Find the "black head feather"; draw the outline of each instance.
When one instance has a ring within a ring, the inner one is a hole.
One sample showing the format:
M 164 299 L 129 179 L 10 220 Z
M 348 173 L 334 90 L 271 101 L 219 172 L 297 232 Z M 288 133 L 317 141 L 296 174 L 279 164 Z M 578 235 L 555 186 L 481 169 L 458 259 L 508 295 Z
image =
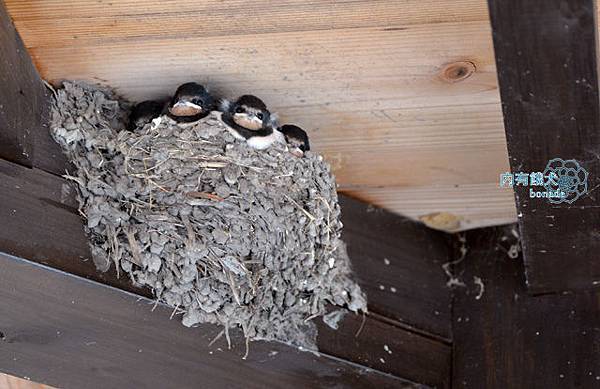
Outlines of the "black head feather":
M 139 103 L 134 106 L 131 111 L 129 117 L 128 129 L 132 131 L 139 127 L 141 127 L 150 122 L 161 115 L 165 106 L 166 102 L 164 101 L 148 100 Z
M 238 98 L 236 102 L 236 105 L 244 105 L 263 111 L 268 111 L 267 108 L 266 104 L 259 98 L 253 95 L 243 95 Z
M 283 134 L 285 138 L 287 143 L 292 146 L 299 148 L 303 152 L 309 151 L 310 149 L 309 139 L 307 133 L 301 128 L 295 125 L 286 124 L 280 127 L 279 131 Z

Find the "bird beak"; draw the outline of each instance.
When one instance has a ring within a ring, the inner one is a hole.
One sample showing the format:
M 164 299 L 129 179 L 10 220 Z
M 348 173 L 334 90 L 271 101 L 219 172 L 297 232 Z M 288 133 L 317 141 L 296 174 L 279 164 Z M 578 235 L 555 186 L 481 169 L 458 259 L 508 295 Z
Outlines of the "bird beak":
M 233 118 L 236 123 L 241 126 L 247 129 L 252 130 L 257 130 L 261 129 L 263 125 L 263 121 L 254 115 L 249 115 L 245 113 L 236 113 Z
M 302 158 L 304 155 L 304 153 L 300 148 L 296 147 L 294 149 L 293 147 L 290 151 L 291 154 L 299 158 Z
M 202 106 L 183 100 L 185 101 L 178 101 L 176 104 L 169 108 L 170 113 L 176 116 L 191 116 L 196 115 L 202 112 L 203 110 Z

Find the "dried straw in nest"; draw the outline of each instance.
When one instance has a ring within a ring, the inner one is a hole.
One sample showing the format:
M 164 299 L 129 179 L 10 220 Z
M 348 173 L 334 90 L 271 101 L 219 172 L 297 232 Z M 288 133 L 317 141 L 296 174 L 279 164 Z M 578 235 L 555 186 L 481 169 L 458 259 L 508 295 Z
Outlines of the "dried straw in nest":
M 134 283 L 149 286 L 159 301 L 169 304 L 187 327 L 202 323 L 221 323 L 229 340 L 229 328 L 240 327 L 247 339 L 277 340 L 314 349 L 316 331 L 312 320 L 324 314 L 329 304 L 341 306 L 355 312 L 367 310 L 364 295 L 352 279 L 349 260 L 340 237 L 342 227 L 334 179 L 328 166 L 319 155 L 310 152 L 303 158 L 293 157 L 281 144 L 264 151 L 257 151 L 234 139 L 225 129 L 216 111 L 198 123 L 180 125 L 164 116 L 133 132 L 123 131 L 126 106 L 109 93 L 78 83 L 65 82 L 63 88 L 56 91 L 52 117 L 52 133 L 76 168 L 75 172 L 65 176 L 78 185 L 80 211 L 86 220 L 86 228 L 94 261 L 100 270 L 107 271 L 113 263 L 118 274 L 125 273 Z

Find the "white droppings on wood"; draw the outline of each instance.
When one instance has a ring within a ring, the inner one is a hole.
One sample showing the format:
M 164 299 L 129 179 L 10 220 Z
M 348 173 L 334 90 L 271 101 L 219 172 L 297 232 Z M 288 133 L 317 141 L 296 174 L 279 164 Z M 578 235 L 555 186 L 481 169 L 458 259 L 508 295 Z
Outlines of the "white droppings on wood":
M 478 286 L 479 289 L 477 294 L 475 297 L 476 300 L 480 300 L 484 293 L 485 289 L 484 283 L 480 277 L 474 276 L 473 279 L 475 285 Z

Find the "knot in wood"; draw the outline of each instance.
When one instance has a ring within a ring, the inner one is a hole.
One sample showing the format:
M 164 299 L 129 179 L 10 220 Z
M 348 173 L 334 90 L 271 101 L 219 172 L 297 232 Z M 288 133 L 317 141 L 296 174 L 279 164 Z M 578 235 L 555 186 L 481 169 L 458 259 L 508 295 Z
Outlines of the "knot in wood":
M 476 67 L 474 63 L 469 61 L 459 61 L 448 64 L 444 66 L 440 73 L 440 78 L 445 81 L 449 83 L 454 83 L 462 81 L 468 78 L 476 72 Z

